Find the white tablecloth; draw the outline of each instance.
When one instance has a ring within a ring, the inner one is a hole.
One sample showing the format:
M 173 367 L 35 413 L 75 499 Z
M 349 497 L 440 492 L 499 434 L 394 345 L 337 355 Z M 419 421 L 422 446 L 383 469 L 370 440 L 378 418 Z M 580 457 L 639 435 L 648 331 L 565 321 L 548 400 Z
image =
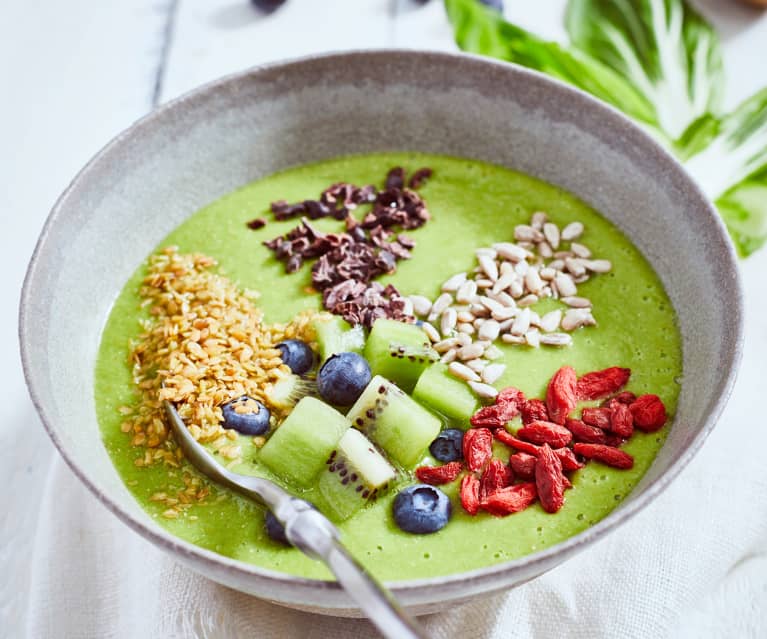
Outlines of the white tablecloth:
M 15 305 L 24 267 L 47 208 L 75 171 L 108 138 L 150 107 L 153 95 L 163 100 L 214 76 L 264 60 L 331 48 L 395 45 L 452 48 L 437 0 L 421 10 L 390 0 L 290 0 L 283 15 L 255 21 L 244 0 L 124 0 L 111 2 L 12 0 L 0 6 L 0 63 L 8 92 L 0 106 L 0 173 L 6 180 L 0 192 L 2 291 L 0 357 L 5 366 L 0 387 L 0 480 L 5 489 L 0 495 L 0 637 L 167 637 L 358 638 L 376 635 L 365 621 L 324 618 L 283 609 L 228 590 L 178 567 L 106 511 L 75 479 L 48 443 L 24 391 L 15 344 Z M 621 529 L 572 560 L 522 588 L 424 619 L 433 637 L 766 637 L 767 633 L 767 480 L 765 467 L 763 402 L 767 355 L 767 250 L 742 264 L 746 294 L 746 342 L 744 362 L 734 395 L 722 420 L 699 455 L 665 494 Z M 767 37 L 767 22 L 749 11 L 715 0 L 702 3 L 724 35 L 731 104 L 767 82 L 764 64 L 757 61 Z M 556 36 L 560 31 L 561 0 L 540 3 L 507 2 L 510 14 L 518 21 Z M 334 27 L 334 38 L 316 28 L 319 13 Z M 370 32 L 351 29 L 366 18 Z M 167 9 L 175 10 L 173 23 L 166 23 Z

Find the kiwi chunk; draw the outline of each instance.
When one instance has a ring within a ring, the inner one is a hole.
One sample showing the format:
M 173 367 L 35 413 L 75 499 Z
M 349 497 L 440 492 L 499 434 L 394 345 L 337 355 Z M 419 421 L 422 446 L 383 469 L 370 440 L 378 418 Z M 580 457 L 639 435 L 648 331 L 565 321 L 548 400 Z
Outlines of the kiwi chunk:
M 325 465 L 325 463 L 343 435 L 350 426 L 349 420 L 333 408 L 316 398 L 304 397 L 298 402 L 293 410 L 269 439 L 260 451 L 258 458 L 276 474 L 289 482 L 302 486 L 309 486 Z
M 295 406 L 299 400 L 306 396 L 318 396 L 317 383 L 313 380 L 303 378 L 295 374 L 290 374 L 275 382 L 266 392 L 266 401 L 271 407 L 283 410 L 287 410 Z
M 361 324 L 353 327 L 339 316 L 317 318 L 313 323 L 316 334 L 316 339 L 319 349 L 321 358 L 323 362 L 335 354 L 343 352 L 354 352 L 362 355 L 365 344 L 365 334 Z
M 374 323 L 365 346 L 364 355 L 370 365 L 373 374 L 382 376 L 393 381 L 407 392 L 412 391 L 421 373 L 440 356 L 432 349 L 428 338 L 422 329 L 416 325 L 385 319 L 378 319 Z
M 442 423 L 436 416 L 418 403 L 394 384 L 381 376 L 375 376 L 346 416 L 352 425 L 362 431 L 386 453 L 392 461 L 404 468 L 410 469 L 422 459 L 425 450 L 441 430 Z
M 465 382 L 450 375 L 446 365 L 438 363 L 427 368 L 419 378 L 413 392 L 413 398 L 419 402 L 440 413 L 451 420 L 458 422 L 461 427 L 465 429 L 469 426 L 469 420 L 479 407 L 478 399 Z
M 326 462 L 326 470 L 319 475 L 318 488 L 330 510 L 337 519 L 345 520 L 384 490 L 396 475 L 396 471 L 367 438 L 358 430 L 351 428 L 345 432 Z

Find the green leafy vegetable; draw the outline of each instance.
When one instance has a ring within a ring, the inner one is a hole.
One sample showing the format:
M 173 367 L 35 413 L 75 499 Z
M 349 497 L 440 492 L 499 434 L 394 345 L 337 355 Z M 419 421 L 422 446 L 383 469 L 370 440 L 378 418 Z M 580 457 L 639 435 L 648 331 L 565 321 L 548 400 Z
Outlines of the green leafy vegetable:
M 767 242 L 767 89 L 759 92 L 726 116 L 719 113 L 724 81 L 718 37 L 709 24 L 683 0 L 569 0 L 566 15 L 566 27 L 572 42 L 568 45 L 547 41 L 513 24 L 475 0 L 443 0 L 458 44 L 465 51 L 492 56 L 541 71 L 590 93 L 626 113 L 675 153 L 717 206 L 741 255 L 747 256 Z
M 722 62 L 718 39 L 712 28 L 688 5 L 678 0 L 569 0 L 566 16 L 566 26 L 573 45 L 608 66 L 632 84 L 653 105 L 660 128 L 673 140 L 681 136 L 693 121 L 709 113 L 717 113 L 721 102 L 723 82 Z

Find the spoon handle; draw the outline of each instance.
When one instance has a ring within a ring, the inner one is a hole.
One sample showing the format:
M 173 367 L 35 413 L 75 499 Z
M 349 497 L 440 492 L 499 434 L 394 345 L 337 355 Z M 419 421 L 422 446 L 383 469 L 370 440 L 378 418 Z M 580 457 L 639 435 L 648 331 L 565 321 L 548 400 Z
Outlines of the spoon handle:
M 422 628 L 398 603 L 383 586 L 354 559 L 340 543 L 336 542 L 325 558 L 326 563 L 349 595 L 354 599 L 361 609 L 382 634 L 387 639 L 428 639 Z

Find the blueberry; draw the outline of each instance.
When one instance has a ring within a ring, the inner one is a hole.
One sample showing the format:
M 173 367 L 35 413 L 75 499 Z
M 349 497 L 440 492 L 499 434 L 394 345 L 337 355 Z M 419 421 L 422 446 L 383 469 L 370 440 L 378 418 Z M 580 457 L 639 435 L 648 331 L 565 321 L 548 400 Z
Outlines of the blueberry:
M 265 527 L 267 534 L 272 540 L 285 545 L 291 545 L 286 536 L 284 527 L 282 525 L 271 511 L 267 511 L 265 519 Z
M 444 462 L 449 462 L 462 459 L 463 431 L 458 429 L 446 429 L 441 432 L 431 444 L 429 448 L 432 455 L 438 460 Z
M 270 421 L 270 411 L 260 402 L 246 395 L 244 395 L 223 405 L 222 410 L 224 419 L 223 427 L 227 429 L 233 429 L 245 435 L 261 435 L 269 431 Z
M 371 379 L 371 370 L 366 360 L 357 353 L 349 352 L 342 352 L 332 356 L 322 365 L 317 376 L 318 390 L 321 397 L 329 403 L 340 406 L 349 406 L 357 400 Z
M 503 10 L 503 0 L 480 0 L 480 3 L 485 5 L 500 12 L 504 11 Z
M 285 0 L 251 0 L 251 3 L 257 8 L 264 12 L 268 13 L 272 12 L 284 4 Z
M 294 374 L 301 375 L 309 371 L 314 366 L 314 354 L 310 347 L 303 341 L 296 339 L 290 339 L 277 344 L 276 348 L 280 350 L 282 360 L 291 370 Z
M 416 534 L 425 534 L 437 532 L 447 524 L 451 516 L 452 508 L 449 498 L 440 490 L 434 486 L 423 484 L 417 484 L 403 489 L 396 497 L 393 504 L 393 514 L 396 523 L 403 531 Z

